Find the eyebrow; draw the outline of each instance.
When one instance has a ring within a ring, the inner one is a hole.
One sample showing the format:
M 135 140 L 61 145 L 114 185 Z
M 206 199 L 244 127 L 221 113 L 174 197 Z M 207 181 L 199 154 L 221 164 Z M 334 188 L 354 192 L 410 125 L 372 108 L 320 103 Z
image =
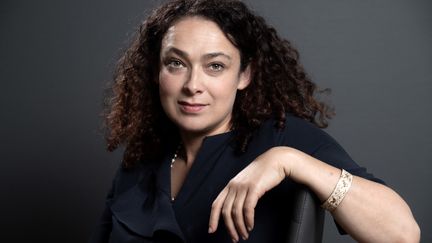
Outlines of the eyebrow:
M 227 58 L 229 60 L 233 59 L 228 55 L 222 52 L 214 52 L 212 53 L 204 54 L 203 59 L 211 59 L 220 56 Z M 170 47 L 166 52 L 164 52 L 165 54 L 168 53 L 172 52 L 182 57 L 189 57 L 189 55 L 185 52 L 179 49 L 174 47 Z
M 209 53 L 205 55 L 204 56 L 205 59 L 209 59 L 214 58 L 220 56 L 224 57 L 230 60 L 231 60 L 231 57 L 228 55 L 222 52 L 216 52 L 212 53 Z

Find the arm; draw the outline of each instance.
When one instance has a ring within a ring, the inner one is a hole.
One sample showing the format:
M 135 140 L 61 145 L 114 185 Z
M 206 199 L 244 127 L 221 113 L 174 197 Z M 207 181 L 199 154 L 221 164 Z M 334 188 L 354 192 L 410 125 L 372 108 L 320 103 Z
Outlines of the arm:
M 112 223 L 111 212 L 108 207 L 107 205 L 104 210 L 101 218 L 98 225 L 97 226 L 93 231 L 91 236 L 88 241 L 88 243 L 100 243 L 109 242 L 109 239 L 112 227 Z
M 215 232 L 220 212 L 222 212 L 228 230 L 234 240 L 238 240 L 238 231 L 244 239 L 248 237 L 248 229 L 253 229 L 253 217 L 254 209 L 259 198 L 267 191 L 279 184 L 284 178 L 288 177 L 298 183 L 305 184 L 316 194 L 321 201 L 325 201 L 332 192 L 340 176 L 340 169 L 336 168 L 295 149 L 287 147 L 274 147 L 260 156 L 230 181 L 226 188 L 222 191 L 213 204 L 210 220 L 210 227 L 209 232 Z M 393 190 L 380 184 L 354 176 L 353 182 L 350 189 L 341 204 L 332 214 L 341 227 L 355 239 L 361 242 L 418 242 L 420 236 L 419 227 L 414 219 L 408 206 Z
M 110 235 L 112 230 L 112 213 L 109 207 L 108 202 L 109 201 L 113 198 L 115 192 L 116 186 L 115 188 L 117 177 L 119 176 L 120 170 L 118 170 L 112 182 L 111 188 L 109 190 L 105 199 L 105 206 L 101 216 L 98 223 L 92 233 L 87 243 L 100 243 L 109 242 Z
M 395 192 L 391 189 L 378 183 L 354 176 L 352 184 L 347 194 L 339 206 L 332 214 L 335 219 L 348 234 L 358 241 L 363 242 L 419 242 L 420 234 L 419 228 L 408 206 L 402 198 Z M 339 178 L 341 170 L 296 150 L 282 147 L 275 149 L 280 149 L 281 157 L 286 159 L 281 161 L 280 166 L 284 168 L 285 174 L 298 183 L 304 184 L 310 188 L 318 197 L 321 201 L 325 201 L 332 192 Z

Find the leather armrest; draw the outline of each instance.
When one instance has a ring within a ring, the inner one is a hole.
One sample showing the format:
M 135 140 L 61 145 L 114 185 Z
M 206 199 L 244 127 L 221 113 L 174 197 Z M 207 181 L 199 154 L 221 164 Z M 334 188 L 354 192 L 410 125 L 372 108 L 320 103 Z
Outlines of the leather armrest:
M 323 229 L 325 212 L 320 206 L 318 199 L 309 189 L 304 186 L 299 186 L 299 189 L 295 193 L 292 211 L 291 214 L 292 216 L 288 227 L 286 243 L 315 243 L 322 242 Z

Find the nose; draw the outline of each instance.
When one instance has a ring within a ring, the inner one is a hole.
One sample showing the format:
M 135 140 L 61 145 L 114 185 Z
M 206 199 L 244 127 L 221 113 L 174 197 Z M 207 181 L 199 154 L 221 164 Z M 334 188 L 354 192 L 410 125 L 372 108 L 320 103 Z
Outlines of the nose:
M 192 95 L 202 93 L 204 89 L 203 82 L 203 76 L 199 69 L 200 68 L 192 68 L 187 77 L 187 79 L 183 87 L 184 92 L 188 94 L 188 95 Z

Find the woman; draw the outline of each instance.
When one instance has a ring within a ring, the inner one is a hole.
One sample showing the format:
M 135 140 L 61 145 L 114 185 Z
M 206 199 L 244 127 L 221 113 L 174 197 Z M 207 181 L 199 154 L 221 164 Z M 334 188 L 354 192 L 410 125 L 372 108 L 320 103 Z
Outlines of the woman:
M 325 127 L 331 115 L 327 105 L 314 99 L 315 87 L 299 64 L 297 51 L 260 17 L 255 15 L 241 2 L 229 0 L 177 0 L 165 4 L 154 11 L 140 27 L 138 35 L 119 63 L 107 118 L 109 132 L 107 138 L 109 151 L 126 144 L 123 163 L 114 180 L 100 227 L 95 232 L 92 242 L 223 242 L 246 240 L 250 242 L 284 242 L 284 214 L 289 206 L 290 195 L 301 184 L 306 185 L 332 214 L 338 225 L 355 239 L 362 242 L 418 242 L 420 235 L 418 226 L 405 202 L 393 191 L 356 164 L 335 141 L 318 127 Z

